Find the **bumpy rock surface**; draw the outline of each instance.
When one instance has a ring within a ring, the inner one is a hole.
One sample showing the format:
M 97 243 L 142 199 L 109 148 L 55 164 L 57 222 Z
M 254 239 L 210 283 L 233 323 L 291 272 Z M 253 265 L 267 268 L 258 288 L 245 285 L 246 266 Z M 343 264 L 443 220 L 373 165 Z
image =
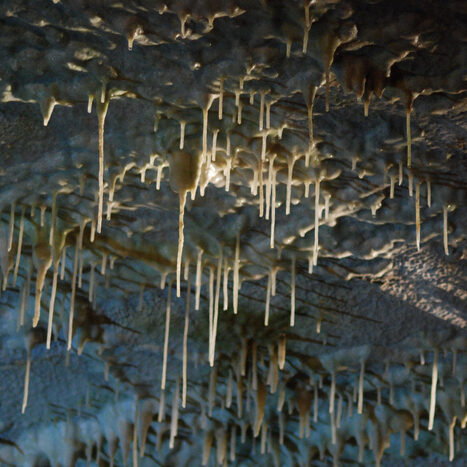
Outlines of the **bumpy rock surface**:
M 2 277 L 0 304 L 0 464 L 9 466 L 132 465 L 426 465 L 465 464 L 467 411 L 466 139 L 466 10 L 463 2 L 372 0 L 233 0 L 215 1 L 4 0 L 0 5 L 0 262 Z

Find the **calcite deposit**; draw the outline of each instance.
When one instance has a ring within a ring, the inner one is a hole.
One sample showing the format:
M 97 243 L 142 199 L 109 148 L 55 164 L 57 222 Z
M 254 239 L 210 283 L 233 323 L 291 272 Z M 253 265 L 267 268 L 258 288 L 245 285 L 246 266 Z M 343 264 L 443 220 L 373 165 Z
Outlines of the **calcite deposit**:
M 418 0 L 3 0 L 0 4 L 0 370 L 0 464 L 8 466 L 173 466 L 446 465 L 467 463 L 467 248 L 466 81 L 466 7 L 461 1 Z

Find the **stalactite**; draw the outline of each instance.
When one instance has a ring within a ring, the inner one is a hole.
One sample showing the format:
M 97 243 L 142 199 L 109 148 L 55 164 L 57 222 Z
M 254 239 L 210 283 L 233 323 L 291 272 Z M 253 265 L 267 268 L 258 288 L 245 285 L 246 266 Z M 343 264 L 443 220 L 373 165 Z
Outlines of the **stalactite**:
M 87 113 L 88 111 L 89 115 L 92 111 L 92 106 L 94 98 L 94 96 L 90 94 L 88 96 Z
M 203 250 L 199 248 L 197 257 L 196 276 L 196 285 L 195 306 L 195 310 L 199 311 L 200 300 L 200 296 L 202 277 L 202 260 Z
M 241 342 L 241 346 L 239 356 L 239 368 L 240 374 L 243 378 L 246 374 L 246 366 L 248 349 L 247 345 L 247 341 L 246 337 L 242 337 Z
M 313 263 L 316 267 L 317 263 L 319 244 L 319 220 L 320 206 L 319 202 L 320 190 L 320 178 L 317 178 L 315 182 L 315 209 L 314 232 L 314 240 L 313 259 Z
M 238 296 L 240 283 L 239 282 L 240 257 L 240 233 L 237 233 L 235 251 L 234 267 L 233 282 L 233 308 L 234 314 L 238 314 Z
M 270 306 L 271 286 L 271 273 L 268 274 L 267 286 L 266 295 L 265 306 L 265 310 L 264 325 L 267 326 L 269 325 L 269 316 Z
M 334 411 L 330 413 L 330 417 L 331 435 L 331 441 L 332 445 L 336 445 L 337 441 L 337 437 L 336 420 L 335 413 Z
M 287 39 L 286 42 L 286 58 L 290 58 L 291 53 L 292 41 L 291 39 Z
M 420 183 L 418 182 L 416 183 L 415 192 L 415 213 L 416 221 L 415 219 L 416 229 L 416 240 L 417 250 L 420 251 Z
M 57 200 L 58 192 L 55 192 L 52 197 L 52 201 L 51 220 L 50 228 L 49 241 L 49 245 L 53 246 L 55 231 L 55 227 L 57 212 Z
M 61 259 L 60 272 L 60 280 L 64 280 L 66 268 L 66 256 L 67 246 L 64 246 L 62 253 Z
M 179 147 L 181 151 L 184 147 L 185 134 L 186 122 L 184 121 L 180 121 L 180 142 Z
M 180 297 L 180 290 L 181 270 L 183 250 L 184 238 L 184 213 L 186 201 L 186 190 L 181 190 L 179 193 L 179 225 L 178 248 L 177 256 L 176 277 L 176 293 L 177 297 Z
M 47 350 L 50 349 L 51 336 L 52 330 L 54 307 L 56 295 L 57 286 L 58 270 L 58 262 L 55 262 L 54 265 L 52 288 L 49 305 L 49 310 L 47 334 L 46 347 Z
M 265 421 L 262 426 L 261 435 L 260 453 L 263 454 L 265 454 L 266 450 L 266 444 L 268 429 L 268 425 Z
M 279 374 L 278 371 L 278 357 L 277 353 L 273 344 L 268 344 L 269 360 L 269 364 L 267 382 L 268 386 L 270 386 L 270 393 L 273 394 L 276 392 Z
M 370 100 L 370 94 L 368 94 L 365 98 L 363 103 L 364 109 L 364 117 L 368 117 L 369 112 Z
M 210 367 L 214 366 L 215 353 L 215 349 L 217 333 L 218 322 L 219 302 L 220 294 L 221 276 L 223 260 L 223 252 L 221 246 L 218 260 L 217 269 L 215 297 L 214 304 L 214 315 L 213 319 L 212 332 L 210 352 Z
M 78 266 L 79 242 L 78 236 L 76 236 L 75 249 L 73 265 L 72 287 L 70 303 L 70 309 L 68 326 L 67 345 L 67 352 L 71 349 L 73 333 L 73 328 L 74 310 L 76 291 L 76 282 Z
M 207 144 L 208 122 L 208 117 L 209 113 L 210 103 L 207 103 L 209 104 L 202 108 L 203 121 L 202 138 L 202 163 L 204 164 L 207 160 Z
M 225 312 L 228 308 L 229 297 L 228 296 L 228 289 L 229 291 L 228 283 L 229 279 L 228 279 L 230 268 L 228 264 L 228 261 L 227 256 L 224 261 L 223 278 L 223 309 Z
M 133 467 L 138 467 L 138 439 L 137 428 L 138 414 L 137 410 L 138 408 L 137 403 L 136 401 L 135 416 L 133 427 L 132 446 L 132 455 Z
M 45 221 L 45 216 L 46 208 L 47 208 L 45 205 L 40 207 L 40 226 L 41 228 L 44 227 Z M 31 217 L 33 217 L 32 215 Z
M 395 175 L 391 175 L 390 178 L 390 199 L 392 199 L 394 198 L 394 194 L 395 180 L 396 179 Z
M 307 108 L 308 125 L 309 133 L 309 139 L 307 151 L 305 154 L 305 164 L 307 168 L 309 165 L 311 152 L 314 147 L 313 117 L 313 106 L 317 88 L 311 84 L 304 92 L 305 101 Z
M 23 237 L 24 229 L 24 225 L 25 207 L 23 206 L 21 210 L 20 226 L 19 231 L 17 251 L 13 278 L 13 287 L 17 286 L 16 285 L 17 278 L 21 255 L 22 251 Z
M 273 266 L 271 269 L 270 273 L 271 275 L 271 295 L 273 298 L 276 294 L 276 278 L 278 270 L 278 268 L 277 266 Z
M 433 428 L 435 412 L 436 404 L 437 381 L 438 379 L 438 351 L 436 348 L 434 351 L 432 374 L 431 390 L 430 397 L 430 403 L 429 416 L 428 429 L 430 432 Z
M 266 129 L 270 129 L 271 127 L 271 108 L 273 104 L 273 102 L 271 101 L 266 103 L 266 124 L 265 122 Z
M 308 44 L 309 34 L 309 29 L 305 27 L 304 30 L 302 48 L 302 53 L 305 54 L 307 53 Z
M 269 220 L 270 215 L 271 197 L 271 193 L 273 174 L 273 170 L 274 170 L 273 166 L 275 158 L 275 155 L 270 155 L 269 159 L 269 163 L 268 176 L 266 183 L 266 196 L 265 194 L 266 201 L 266 205 L 265 220 Z
M 45 97 L 41 99 L 39 101 L 41 113 L 43 117 L 43 125 L 47 127 L 50 120 L 54 108 L 57 103 L 54 97 L 52 96 L 48 96 L 50 97 Z
M 277 412 L 282 412 L 285 401 L 286 389 L 286 385 L 284 381 L 282 381 L 279 388 L 279 394 L 277 402 Z
M 185 262 L 184 266 L 183 279 L 187 282 L 190 274 L 190 261 L 188 258 Z
M 208 290 L 209 300 L 208 312 L 209 314 L 208 318 L 209 322 L 209 334 L 208 355 L 208 360 L 211 365 L 211 358 L 213 330 L 214 305 L 214 267 L 210 265 L 209 270 L 209 286 Z
M 223 101 L 224 87 L 223 89 L 224 78 L 220 78 L 219 82 L 220 82 L 219 98 L 218 105 L 218 119 L 221 120 L 222 120 L 223 116 Z
M 219 130 L 220 129 L 214 129 L 213 132 L 212 144 L 211 153 L 211 161 L 216 161 L 217 151 L 217 141 Z
M 341 426 L 342 413 L 343 405 L 343 399 L 341 394 L 339 392 L 338 397 L 337 411 L 336 424 L 336 428 L 340 428 Z
M 444 205 L 443 208 L 443 241 L 444 251 L 446 255 L 449 255 L 448 238 L 448 206 Z
M 295 158 L 292 156 L 288 163 L 287 185 L 286 198 L 286 215 L 290 215 L 291 194 L 292 181 Z
M 108 255 L 105 251 L 102 256 L 101 267 L 101 275 L 104 276 L 105 276 L 106 272 L 107 259 Z
M 275 222 L 276 200 L 276 172 L 273 168 L 271 187 L 271 220 L 270 243 L 270 248 L 274 248 L 275 240 Z
M 172 449 L 174 448 L 175 437 L 177 436 L 178 428 L 179 404 L 180 380 L 177 376 L 175 386 L 172 397 L 172 405 L 171 420 L 170 433 L 169 448 Z
M 251 194 L 254 196 L 256 196 L 258 191 L 258 171 L 256 166 L 254 166 L 252 167 L 253 175 L 253 180 L 251 184 Z
M 147 168 L 145 165 L 142 169 L 141 167 L 140 176 L 140 180 L 142 184 L 144 184 L 146 179 L 146 174 Z M 111 209 L 112 203 L 109 202 L 108 204 L 107 215 L 107 219 L 109 219 L 110 221 L 111 213 Z
M 358 414 L 362 414 L 363 412 L 363 406 L 364 386 L 364 385 L 365 363 L 366 362 L 362 359 L 361 363 L 359 379 L 358 400 Z
M 260 102 L 259 121 L 259 131 L 263 131 L 264 121 L 264 114 L 265 96 L 266 92 L 265 91 L 261 91 L 260 94 Z
M 259 197 L 259 216 L 261 219 L 264 215 L 264 191 L 263 170 L 263 160 L 259 158 L 258 163 L 258 175 Z
M 320 318 L 317 319 L 316 328 L 316 333 L 319 334 L 321 333 L 322 319 Z
M 97 227 L 97 231 L 100 235 L 102 228 L 103 202 L 104 194 L 104 125 L 109 103 L 109 98 L 106 99 L 104 93 L 104 102 L 101 96 L 101 103 L 97 102 L 98 129 L 99 149 L 99 169 L 98 180 L 99 184 L 98 199 L 98 208 Z
M 412 197 L 413 195 L 413 174 L 411 173 L 409 173 L 408 178 L 408 186 L 409 196 Z
M 454 414 L 454 416 L 449 424 L 448 430 L 449 446 L 449 460 L 451 463 L 454 459 L 455 454 L 454 437 L 454 430 L 457 418 Z
M 329 413 L 333 413 L 334 411 L 335 401 L 336 381 L 336 371 L 332 369 L 331 376 L 331 382 L 329 400 Z
M 90 242 L 93 243 L 95 239 L 96 227 L 96 220 L 93 216 L 91 223 L 90 236 Z
M 427 180 L 427 206 L 430 207 L 431 207 L 431 181 L 429 180 Z
M 103 105 L 105 102 L 106 98 L 106 94 L 107 80 L 105 79 L 102 83 L 100 98 L 100 101 Z
M 280 412 L 279 415 L 279 443 L 281 447 L 284 443 L 285 423 L 285 416 L 283 412 Z
M 162 177 L 163 165 L 159 165 L 157 168 L 156 185 L 156 190 L 160 190 L 160 186 Z M 193 191 L 192 193 L 192 200 L 193 198 Z
M 32 346 L 28 344 L 27 357 L 25 374 L 24 389 L 22 407 L 22 412 L 20 413 L 24 414 L 27 406 L 28 401 L 29 389 L 30 372 L 31 364 L 31 360 Z
M 226 180 L 225 185 L 225 191 L 228 192 L 230 191 L 230 179 L 232 163 L 232 159 L 230 158 L 228 159 L 227 160 L 225 170 L 225 176 Z
M 162 372 L 161 383 L 161 390 L 165 392 L 166 382 L 167 364 L 168 350 L 169 334 L 170 326 L 171 304 L 171 298 L 172 284 L 169 284 L 167 300 L 166 311 L 165 335 L 164 337 L 163 360 Z
M 227 449 L 227 434 L 226 429 L 222 428 L 216 431 L 217 455 L 217 465 L 227 465 L 227 455 L 226 457 Z
M 78 287 L 81 288 L 83 284 L 82 285 L 83 277 L 83 265 L 84 261 L 83 246 L 83 240 L 84 230 L 88 221 L 87 219 L 82 219 L 80 223 L 78 235 L 79 260 L 78 267 Z
M 208 464 L 210 453 L 211 448 L 213 441 L 213 433 L 210 431 L 206 431 L 205 433 L 203 447 L 202 466 L 206 466 Z
M 23 284 L 22 291 L 23 293 L 21 297 L 20 307 L 19 311 L 18 328 L 24 325 L 24 318 L 25 310 L 29 309 L 30 291 L 30 287 L 32 271 L 32 265 L 29 261 L 27 268 L 26 285 Z
M 286 356 L 286 337 L 287 336 L 283 335 L 279 337 L 278 346 L 278 360 L 279 370 L 283 370 L 285 364 Z
M 256 408 L 255 421 L 254 425 L 253 434 L 255 438 L 258 436 L 263 422 L 267 393 L 267 387 L 262 382 L 258 382 L 258 389 L 256 392 Z
M 159 407 L 157 421 L 160 423 L 164 421 L 165 417 L 165 403 L 166 395 L 165 390 L 161 390 L 161 394 L 159 402 Z
M 34 261 L 36 264 L 37 271 L 36 275 L 35 294 L 35 301 L 33 321 L 32 326 L 37 327 L 40 317 L 40 310 L 41 300 L 46 274 L 52 263 L 52 259 L 49 247 L 46 241 L 42 236 L 42 231 L 34 249 Z
M 189 318 L 191 295 L 191 277 L 188 277 L 186 297 L 185 321 L 184 323 L 183 346 L 183 352 L 182 375 L 182 407 L 185 408 L 186 406 L 187 382 L 187 373 L 188 353 L 187 344 L 188 338 L 189 322 Z

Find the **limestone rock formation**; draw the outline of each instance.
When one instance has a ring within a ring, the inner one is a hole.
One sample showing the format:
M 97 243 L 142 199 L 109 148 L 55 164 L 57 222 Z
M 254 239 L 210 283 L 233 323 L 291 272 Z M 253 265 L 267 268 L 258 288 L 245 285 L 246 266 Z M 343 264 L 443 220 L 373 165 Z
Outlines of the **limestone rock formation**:
M 0 360 L 0 465 L 12 466 L 385 465 L 466 465 L 467 315 L 466 193 L 466 9 L 462 1 L 400 0 L 5 0 L 0 3 Z

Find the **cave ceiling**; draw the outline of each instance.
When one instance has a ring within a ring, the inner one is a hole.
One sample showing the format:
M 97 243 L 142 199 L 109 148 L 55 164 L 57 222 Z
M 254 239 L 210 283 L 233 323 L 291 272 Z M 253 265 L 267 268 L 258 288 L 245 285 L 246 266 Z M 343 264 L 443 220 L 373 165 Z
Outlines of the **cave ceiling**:
M 399 0 L 171 0 L 4 0 L 0 2 L 0 466 L 139 466 L 258 465 L 290 466 L 353 465 L 466 465 L 467 355 L 466 133 L 467 8 L 464 2 Z

